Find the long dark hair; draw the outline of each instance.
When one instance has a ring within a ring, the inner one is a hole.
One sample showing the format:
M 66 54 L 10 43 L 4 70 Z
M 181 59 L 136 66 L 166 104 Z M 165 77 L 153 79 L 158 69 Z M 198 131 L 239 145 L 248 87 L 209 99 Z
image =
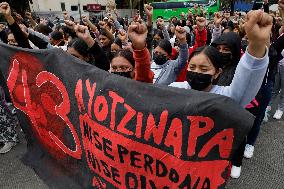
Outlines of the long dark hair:
M 91 58 L 91 56 L 89 52 L 89 48 L 87 44 L 81 39 L 80 38 L 76 38 L 74 39 L 69 43 L 67 47 L 70 48 L 74 48 L 78 53 L 84 57 L 87 57 Z
M 222 68 L 222 57 L 220 53 L 215 47 L 209 46 L 203 46 L 198 48 L 192 53 L 191 54 L 189 57 L 189 61 L 195 56 L 199 54 L 204 53 L 210 60 L 213 65 L 216 69 L 217 71 L 220 68 Z
M 133 67 L 134 69 L 135 65 L 135 61 L 133 57 L 133 52 L 131 52 L 131 51 L 127 49 L 122 49 L 124 50 L 118 50 L 115 54 L 113 58 L 113 59 L 117 57 L 122 57 L 129 61 L 130 63 Z

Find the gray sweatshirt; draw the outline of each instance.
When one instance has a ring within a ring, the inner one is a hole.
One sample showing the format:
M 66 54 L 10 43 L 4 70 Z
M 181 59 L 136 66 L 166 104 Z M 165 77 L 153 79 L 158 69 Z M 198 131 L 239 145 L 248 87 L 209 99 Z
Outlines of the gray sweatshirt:
M 259 90 L 263 81 L 263 79 L 267 69 L 269 61 L 268 53 L 268 49 L 266 49 L 266 55 L 262 58 L 256 58 L 250 55 L 247 50 L 242 57 L 238 65 L 232 82 L 230 86 L 220 86 L 214 85 L 210 92 L 213 93 L 226 96 L 231 98 L 243 107 L 245 107 L 255 97 Z M 192 89 L 186 80 L 185 82 L 174 82 L 169 86 L 187 89 Z
M 180 45 L 179 57 L 175 60 L 171 60 L 167 61 L 164 65 L 157 65 L 157 64 L 153 62 L 151 65 L 151 69 L 154 73 L 154 84 L 167 85 L 168 85 L 176 81 L 177 76 L 180 74 L 181 70 L 185 67 L 188 60 L 188 46 L 187 44 L 184 44 Z
M 38 32 L 28 28 L 28 33 L 35 35 L 45 41 L 48 42 L 47 49 L 50 49 L 55 48 L 50 44 L 49 40 L 49 37 L 44 35 L 44 34 Z
M 219 27 L 216 27 L 214 24 L 212 31 L 212 36 L 211 43 L 216 39 L 221 36 L 222 32 L 221 34 L 223 28 L 222 28 L 221 24 Z

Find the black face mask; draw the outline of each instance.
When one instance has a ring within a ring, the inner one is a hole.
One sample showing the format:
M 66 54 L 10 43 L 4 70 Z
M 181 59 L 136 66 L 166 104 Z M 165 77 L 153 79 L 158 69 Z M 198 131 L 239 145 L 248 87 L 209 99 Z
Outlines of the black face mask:
M 187 82 L 188 82 L 192 89 L 196 90 L 201 91 L 205 89 L 211 84 L 212 84 L 213 76 L 208 74 L 204 74 L 190 71 L 187 71 L 186 78 Z
M 166 63 L 168 60 L 168 58 L 164 55 L 162 55 L 154 54 L 153 57 L 154 62 L 158 65 L 162 65 Z
M 232 63 L 232 54 L 230 53 L 221 53 L 222 55 L 222 63 L 225 67 L 226 66 Z
M 120 75 L 120 76 L 132 79 L 131 74 L 132 71 L 127 71 L 129 72 L 110 72 L 113 74 Z

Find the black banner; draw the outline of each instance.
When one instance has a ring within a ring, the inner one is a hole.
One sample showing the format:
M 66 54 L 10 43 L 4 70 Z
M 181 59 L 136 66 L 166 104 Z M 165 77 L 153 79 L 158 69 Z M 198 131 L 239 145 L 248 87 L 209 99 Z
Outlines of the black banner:
M 24 159 L 25 163 L 35 169 L 36 173 L 52 188 L 114 188 L 133 189 L 137 188 L 150 189 L 160 188 L 165 189 L 173 188 L 190 189 L 207 189 L 224 188 L 228 177 L 229 160 L 249 131 L 253 121 L 251 115 L 240 107 L 227 97 L 206 93 L 141 83 L 102 71 L 69 55 L 60 49 L 44 50 L 29 50 L 11 47 L 1 43 L 0 48 L 1 62 L 0 67 L 7 84 L 11 98 L 18 111 L 18 117 L 28 140 L 28 150 Z

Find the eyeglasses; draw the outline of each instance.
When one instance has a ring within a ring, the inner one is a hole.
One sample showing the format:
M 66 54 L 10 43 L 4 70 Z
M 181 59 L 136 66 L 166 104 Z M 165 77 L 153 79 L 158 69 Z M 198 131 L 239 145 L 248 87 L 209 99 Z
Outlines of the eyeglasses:
M 126 67 L 122 66 L 123 67 L 111 67 L 110 70 L 112 72 L 127 72 L 132 71 L 134 70 L 130 67 Z
M 7 39 L 8 43 L 16 43 L 18 42 L 14 39 Z

